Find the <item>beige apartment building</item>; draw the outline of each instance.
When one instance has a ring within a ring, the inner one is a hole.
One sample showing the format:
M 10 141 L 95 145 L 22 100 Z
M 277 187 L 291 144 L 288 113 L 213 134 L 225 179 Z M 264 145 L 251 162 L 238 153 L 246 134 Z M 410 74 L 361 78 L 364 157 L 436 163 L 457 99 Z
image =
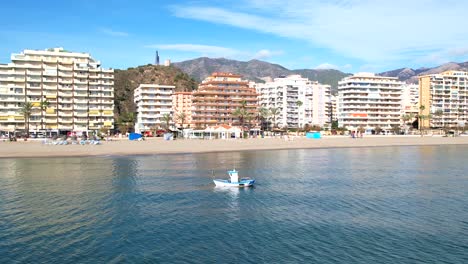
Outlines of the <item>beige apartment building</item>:
M 11 63 L 5 64 L 0 64 L 0 132 L 25 131 L 25 122 L 21 109 L 24 103 L 31 102 L 33 107 L 29 122 L 29 132 L 46 131 L 52 131 L 59 134 L 65 134 L 69 132 L 76 132 L 80 133 L 99 130 L 103 128 L 110 129 L 114 128 L 113 112 L 114 108 L 114 71 L 110 69 L 104 69 L 100 67 L 100 62 L 91 57 L 88 53 L 71 52 L 60 48 L 43 50 L 25 50 L 18 54 L 11 54 Z
M 174 121 L 177 127 L 181 127 L 185 128 L 190 127 L 190 125 L 192 121 L 191 117 L 192 105 L 192 92 L 175 92 L 172 98 L 173 98 Z M 182 114 L 183 114 L 184 118 L 184 120 L 180 119 Z
M 467 114 L 468 110 L 468 72 L 460 71 L 447 71 L 442 73 L 423 76 L 419 77 L 419 101 L 420 107 L 419 114 L 425 116 L 421 123 L 423 128 L 441 128 L 445 127 L 454 128 L 465 125 L 468 118 Z
M 134 101 L 136 106 L 137 116 L 137 121 L 135 125 L 135 131 L 138 133 L 142 133 L 146 131 L 150 131 L 156 129 L 165 128 L 166 122 L 164 119 L 164 115 L 168 114 L 171 118 L 169 126 L 173 125 L 172 119 L 174 113 L 172 104 L 173 100 L 172 96 L 174 95 L 175 86 L 168 85 L 148 84 L 140 84 L 134 91 Z
M 242 106 L 242 101 L 246 102 L 245 108 L 251 118 L 245 118 L 244 125 L 249 125 L 254 126 L 258 125 L 257 118 L 258 113 L 257 94 L 254 88 L 249 87 L 249 82 L 241 79 L 242 76 L 230 73 L 215 72 L 204 80 L 199 86 L 198 90 L 192 93 L 192 116 L 191 127 L 198 128 L 205 128 L 209 126 L 220 125 L 224 124 L 231 125 L 240 125 L 240 120 L 237 116 L 233 115 L 234 111 Z

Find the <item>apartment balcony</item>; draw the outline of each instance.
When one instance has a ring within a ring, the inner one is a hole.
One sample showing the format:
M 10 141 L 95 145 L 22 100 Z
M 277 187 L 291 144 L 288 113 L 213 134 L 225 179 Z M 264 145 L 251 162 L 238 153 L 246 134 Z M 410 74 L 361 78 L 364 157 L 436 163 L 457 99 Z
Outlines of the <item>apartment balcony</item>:
M 74 123 L 82 124 L 86 124 L 88 123 L 88 119 L 86 118 L 80 118 L 82 119 L 78 118 L 76 118 L 74 120 L 73 119 Z M 76 115 L 74 116 L 76 117 Z
M 76 84 L 82 84 L 87 85 L 88 83 L 89 82 L 85 79 L 76 79 L 75 77 L 74 82 Z
M 75 71 L 73 75 L 75 78 L 80 78 L 87 79 L 88 77 L 88 73 L 80 73 Z
M 101 85 L 108 86 L 113 86 L 114 84 L 113 80 L 112 82 L 106 81 L 108 82 L 102 81 L 101 80 Z
M 89 111 L 89 116 L 92 117 L 100 117 L 101 115 L 102 114 L 98 111 L 99 112 Z
M 69 110 L 69 111 L 73 110 L 73 108 L 70 104 L 69 106 L 58 106 L 58 109 L 61 110 Z M 60 114 L 64 113 L 62 112 L 60 113 L 58 114 Z
M 94 80 L 99 79 L 101 78 L 101 75 L 97 74 L 90 73 L 88 76 L 90 79 L 96 79 Z
M 58 81 L 59 83 L 60 84 L 72 84 L 72 79 L 60 79 L 60 77 Z
M 88 94 L 86 93 L 82 93 L 74 92 L 73 96 L 76 97 L 88 97 Z
M 49 124 L 56 124 L 57 123 L 57 119 L 56 118 L 54 119 L 47 119 L 47 117 L 44 121 L 44 123 Z
M 78 110 L 88 110 L 88 106 L 86 105 L 78 105 L 78 104 L 74 106 L 75 111 Z
M 77 111 L 76 107 L 75 110 L 74 114 L 72 114 L 76 117 L 88 117 L 88 112 L 77 112 L 76 109 Z
M 67 91 L 72 91 L 73 90 L 72 87 L 68 86 L 59 85 L 58 89 L 60 90 Z
M 73 97 L 73 93 L 69 92 L 70 93 L 60 92 L 57 94 L 61 97 Z
M 74 76 L 70 73 L 66 72 L 59 72 L 58 76 L 61 77 L 71 78 Z
M 72 99 L 70 98 L 60 98 L 59 103 L 71 104 L 74 103 Z
M 59 118 L 58 120 L 60 124 L 71 124 L 73 123 L 73 119 L 67 119 Z
M 68 71 L 73 71 L 73 67 L 69 66 L 67 66 L 59 65 L 58 68 L 60 71 L 65 71 L 70 72 Z

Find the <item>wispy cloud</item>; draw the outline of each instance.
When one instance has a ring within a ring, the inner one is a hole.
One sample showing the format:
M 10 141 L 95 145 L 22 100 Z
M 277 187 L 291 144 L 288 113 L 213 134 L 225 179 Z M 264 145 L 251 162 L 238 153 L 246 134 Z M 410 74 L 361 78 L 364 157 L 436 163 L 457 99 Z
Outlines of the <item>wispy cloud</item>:
M 171 6 L 171 12 L 178 17 L 228 25 L 283 37 L 305 40 L 315 46 L 327 48 L 336 53 L 352 58 L 357 58 L 372 64 L 380 64 L 393 61 L 419 59 L 426 56 L 425 52 L 431 50 L 435 53 L 443 54 L 452 58 L 463 56 L 468 56 L 466 49 L 456 47 L 468 47 L 468 27 L 459 26 L 464 23 L 468 6 L 468 1 L 412 0 L 414 1 L 398 0 L 389 1 L 377 0 L 313 1 L 291 0 L 286 4 L 282 1 L 276 0 L 269 1 L 263 0 L 245 0 L 235 6 Z
M 346 64 L 342 66 L 340 66 L 333 64 L 327 63 L 323 63 L 319 65 L 313 68 L 318 70 L 322 69 L 327 69 L 344 70 L 349 70 L 353 67 L 352 66 L 351 64 Z
M 262 59 L 266 59 L 270 58 L 274 56 L 283 54 L 283 51 L 272 51 L 268 49 L 262 49 L 256 52 L 252 52 L 234 49 L 233 48 L 210 45 L 192 44 L 184 43 L 186 44 L 154 44 L 144 46 L 147 48 L 176 51 L 183 52 L 196 53 L 197 56 L 218 57 L 238 59 L 239 60 Z
M 283 53 L 283 51 L 273 51 L 266 49 L 261 49 L 253 55 L 253 59 L 259 59 L 259 60 L 263 59 L 267 59 L 277 55 L 282 55 Z
M 102 27 L 98 29 L 98 31 L 106 35 L 117 37 L 126 37 L 130 35 L 127 32 L 117 31 L 107 28 Z
M 321 70 L 322 69 L 334 69 L 338 70 L 340 67 L 336 65 L 328 63 L 323 63 L 319 65 L 314 68 L 315 69 Z
M 144 47 L 149 48 L 165 50 L 169 50 L 185 52 L 199 53 L 203 56 L 227 57 L 229 57 L 242 53 L 239 51 L 231 48 L 216 46 L 209 45 L 191 44 L 155 44 L 151 45 L 148 45 Z

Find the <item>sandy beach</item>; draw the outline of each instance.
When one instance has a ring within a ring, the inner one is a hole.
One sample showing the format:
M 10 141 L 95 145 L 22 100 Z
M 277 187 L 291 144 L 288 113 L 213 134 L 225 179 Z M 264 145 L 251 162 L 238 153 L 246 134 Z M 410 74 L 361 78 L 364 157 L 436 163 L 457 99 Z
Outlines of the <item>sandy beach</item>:
M 257 150 L 294 149 L 329 148 L 372 147 L 426 145 L 468 145 L 468 137 L 435 137 L 427 136 L 423 137 L 415 136 L 369 136 L 364 138 L 354 139 L 347 137 L 325 137 L 321 139 L 307 139 L 303 137 L 298 137 L 291 140 L 286 140 L 282 138 L 263 138 L 251 139 L 223 140 L 219 139 L 215 140 L 181 140 L 166 141 L 161 138 L 150 138 L 145 141 L 129 141 L 125 139 L 105 142 L 101 145 L 45 145 L 40 141 L 36 141 L 0 142 L 0 158 L 27 157 L 56 157 L 79 156 L 127 155 L 140 155 L 163 154 L 216 152 Z

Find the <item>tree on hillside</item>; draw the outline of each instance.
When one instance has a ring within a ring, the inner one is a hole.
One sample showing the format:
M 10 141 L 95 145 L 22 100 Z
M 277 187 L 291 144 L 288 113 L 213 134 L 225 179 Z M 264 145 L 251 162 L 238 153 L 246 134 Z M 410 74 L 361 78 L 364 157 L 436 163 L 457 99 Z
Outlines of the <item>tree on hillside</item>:
M 121 133 L 125 133 L 129 132 L 134 128 L 136 119 L 136 114 L 133 112 L 127 112 L 119 117 L 117 121 L 117 124 Z

